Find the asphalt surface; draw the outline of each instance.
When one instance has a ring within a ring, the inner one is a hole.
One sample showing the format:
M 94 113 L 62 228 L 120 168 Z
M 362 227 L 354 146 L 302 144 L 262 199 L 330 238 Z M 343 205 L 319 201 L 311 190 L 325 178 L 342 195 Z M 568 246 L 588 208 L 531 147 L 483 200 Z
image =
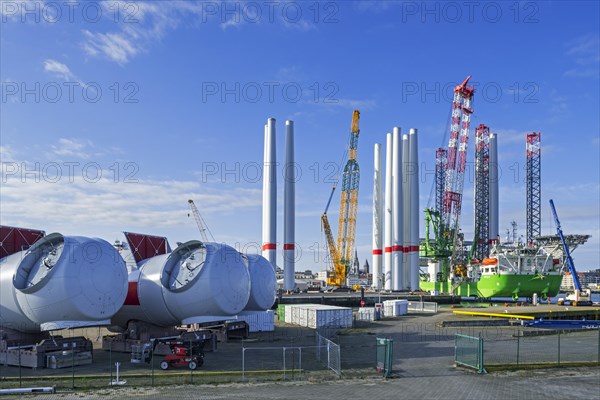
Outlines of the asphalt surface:
M 40 377 L 34 381 L 28 381 L 25 386 L 57 386 L 58 393 L 54 395 L 38 395 L 39 398 L 76 399 L 134 398 L 153 399 L 173 398 L 186 399 L 260 399 L 283 398 L 303 399 L 328 398 L 363 399 L 378 396 L 435 399 L 552 399 L 556 398 L 591 399 L 600 398 L 600 367 L 557 368 L 479 375 L 454 367 L 454 337 L 456 333 L 484 337 L 486 364 L 515 364 L 516 350 L 520 351 L 520 362 L 555 362 L 557 354 L 558 335 L 518 339 L 515 334 L 521 327 L 440 327 L 439 322 L 473 319 L 468 317 L 454 315 L 447 309 L 437 314 L 414 314 L 372 323 L 359 321 L 354 329 L 329 332 L 341 348 L 342 380 L 315 358 L 315 331 L 279 323 L 276 332 L 253 334 L 249 340 L 220 343 L 216 352 L 206 353 L 205 364 L 194 375 L 183 370 L 164 373 L 158 369 L 158 357 L 154 372 L 147 364 L 136 365 L 129 363 L 129 354 L 109 353 L 99 349 L 95 351 L 94 364 L 74 369 L 76 375 L 99 374 L 107 378 L 90 382 L 94 389 L 71 390 L 70 380 L 53 380 L 49 375 L 70 376 L 72 370 L 22 369 L 23 376 Z M 600 353 L 600 336 L 597 331 L 561 335 L 561 361 L 597 361 Z M 377 336 L 392 339 L 394 343 L 392 378 L 384 380 L 374 371 Z M 264 378 L 252 377 L 253 384 L 243 380 L 241 370 L 282 370 L 285 361 L 286 382 L 257 382 Z M 116 360 L 121 362 L 122 374 L 132 374 L 126 387 L 108 388 L 111 367 Z M 12 377 L 12 388 L 19 372 L 17 367 L 0 366 L 0 378 Z M 225 380 L 210 380 L 212 375 L 221 371 L 228 373 Z M 158 377 L 156 386 L 151 386 L 151 373 Z M 306 373 L 295 374 L 288 371 L 294 368 L 302 369 Z M 84 332 L 93 340 L 91 333 L 98 335 L 98 331 Z M 197 384 L 185 386 L 188 381 Z M 201 382 L 221 383 L 208 385 Z M 167 374 L 179 372 L 179 376 Z M 158 386 L 167 382 L 169 386 Z
M 93 393 L 85 392 L 64 392 L 51 395 L 37 395 L 32 398 L 49 399 L 120 399 L 127 398 L 156 399 L 241 399 L 245 400 L 262 399 L 292 399 L 296 400 L 328 398 L 337 399 L 403 398 L 426 399 L 470 399 L 477 400 L 496 399 L 543 400 L 564 398 L 575 399 L 600 399 L 600 368 L 589 368 L 587 369 L 562 369 L 476 375 L 466 372 L 451 376 L 398 377 L 393 379 L 341 380 L 323 383 L 310 383 L 304 382 L 290 383 L 245 384 L 182 386 L 171 386 L 146 389 L 142 388 L 124 388 L 99 390 Z

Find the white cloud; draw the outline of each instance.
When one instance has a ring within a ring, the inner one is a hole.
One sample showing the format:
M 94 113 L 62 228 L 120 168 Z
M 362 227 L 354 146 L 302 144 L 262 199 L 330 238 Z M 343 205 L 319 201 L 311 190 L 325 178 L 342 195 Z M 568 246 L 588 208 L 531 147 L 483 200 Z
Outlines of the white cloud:
M 43 62 L 44 66 L 44 71 L 47 73 L 63 79 L 68 82 L 76 82 L 80 84 L 84 88 L 88 88 L 88 85 L 76 76 L 70 69 L 67 65 L 53 59 L 47 59 Z M 93 87 L 92 89 L 95 93 L 96 90 Z
M 141 51 L 141 47 L 131 38 L 122 33 L 109 33 L 105 34 L 101 33 L 94 33 L 84 29 L 83 33 L 87 40 L 83 46 L 85 52 L 91 56 L 95 56 L 102 54 L 112 60 L 120 64 L 124 64 Z
M 67 65 L 52 59 L 46 59 L 44 62 L 44 71 L 56 75 L 62 78 L 66 81 L 70 81 L 77 80 L 75 75 L 71 71 Z
M 289 21 L 285 19 L 284 18 L 283 23 L 283 24 L 286 28 L 295 30 L 304 31 L 308 31 L 315 30 L 317 29 L 317 25 L 312 21 L 303 20 L 303 19 L 296 21 Z
M 567 44 L 568 50 L 567 48 L 566 55 L 577 65 L 564 73 L 565 76 L 573 77 L 594 78 L 600 78 L 600 36 L 597 34 L 589 34 L 580 37 Z
M 113 27 L 116 23 L 117 28 L 110 31 L 103 31 L 88 29 L 81 30 L 84 36 L 81 47 L 88 56 L 105 58 L 122 65 L 127 63 L 140 54 L 149 50 L 156 42 L 160 42 L 168 32 L 175 29 L 184 23 L 198 26 L 209 23 L 218 24 L 223 31 L 248 25 L 261 26 L 269 24 L 277 24 L 287 29 L 306 31 L 317 29 L 316 25 L 307 12 L 298 21 L 287 18 L 281 12 L 275 12 L 271 18 L 268 4 L 237 2 L 217 2 L 213 3 L 198 1 L 165 1 L 159 2 L 137 1 L 122 1 L 106 0 L 99 2 L 104 10 L 103 16 L 113 19 Z M 123 10 L 120 20 L 114 21 L 115 9 Z
M 85 53 L 92 57 L 103 57 L 122 65 L 127 63 L 133 58 L 142 52 L 154 42 L 162 39 L 169 29 L 177 27 L 179 23 L 179 13 L 197 12 L 197 8 L 193 3 L 181 2 L 161 2 L 159 6 L 154 2 L 127 2 L 110 0 L 100 2 L 105 11 L 104 15 L 114 17 L 114 9 L 124 10 L 119 21 L 112 21 L 118 23 L 118 30 L 110 32 L 99 32 L 86 29 L 82 30 L 84 37 L 82 47 Z
M 82 138 L 61 138 L 57 143 L 48 146 L 47 158 L 51 161 L 44 164 L 43 159 L 25 161 L 17 157 L 18 153 L 10 147 L 3 144 L 0 148 L 2 160 L 0 167 L 0 179 L 2 183 L 2 224 L 44 229 L 48 232 L 57 231 L 66 234 L 90 235 L 110 240 L 119 237 L 118 231 L 126 230 L 173 236 L 178 240 L 187 240 L 198 233 L 192 218 L 188 218 L 187 200 L 193 198 L 219 242 L 226 239 L 231 242 L 248 243 L 259 240 L 260 227 L 253 223 L 240 227 L 238 216 L 243 215 L 245 220 L 253 220 L 249 215 L 258 215 L 262 202 L 262 190 L 258 187 L 243 187 L 233 184 L 212 185 L 193 179 L 189 180 L 181 179 L 159 180 L 146 178 L 128 168 L 121 169 L 127 173 L 115 174 L 114 163 L 100 156 L 111 148 L 99 148 L 90 141 Z M 227 230 L 223 225 L 223 220 L 232 220 L 236 228 Z M 61 160 L 68 160 L 70 167 Z
M 14 161 L 14 152 L 10 146 L 6 145 L 0 145 L 0 161 L 5 162 L 10 162 Z
M 58 176 L 52 170 L 52 176 L 46 176 L 42 171 L 37 178 L 30 173 L 36 169 L 30 165 L 26 179 L 11 171 L 10 176 L 3 175 L 2 202 L 2 215 L 3 223 L 45 228 L 51 226 L 63 227 L 71 231 L 76 230 L 90 232 L 99 231 L 108 227 L 118 230 L 135 228 L 139 229 L 175 227 L 182 225 L 186 221 L 187 209 L 187 199 L 193 198 L 204 214 L 216 213 L 226 215 L 240 210 L 259 209 L 262 201 L 261 189 L 235 188 L 212 190 L 196 181 L 171 180 L 161 181 L 140 179 L 136 182 L 115 181 L 113 171 L 108 170 L 94 171 L 93 177 L 83 175 L 76 167 L 72 175 L 66 176 L 67 171 L 63 169 L 63 176 Z
M 88 159 L 91 155 L 85 150 L 93 145 L 91 142 L 73 138 L 70 139 L 66 138 L 60 138 L 57 145 L 50 145 L 51 150 L 49 156 L 69 157 L 81 159 Z
M 239 28 L 243 22 L 242 21 L 239 17 L 237 18 L 233 17 L 221 23 L 220 26 L 222 30 L 225 30 L 231 27 Z

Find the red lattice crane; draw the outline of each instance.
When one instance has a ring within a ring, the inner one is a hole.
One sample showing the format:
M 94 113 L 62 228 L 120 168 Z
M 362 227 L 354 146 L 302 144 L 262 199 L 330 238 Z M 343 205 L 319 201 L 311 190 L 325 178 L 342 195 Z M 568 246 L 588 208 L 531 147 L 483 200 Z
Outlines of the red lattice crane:
M 475 89 L 471 86 L 467 86 L 471 76 L 468 76 L 461 84 L 455 87 L 452 108 L 450 135 L 448 148 L 444 190 L 442 216 L 441 220 L 447 235 L 451 235 L 453 244 L 451 264 L 457 265 L 461 256 L 462 246 L 458 232 L 464 182 L 469 134 L 470 121 L 473 110 L 471 106 Z

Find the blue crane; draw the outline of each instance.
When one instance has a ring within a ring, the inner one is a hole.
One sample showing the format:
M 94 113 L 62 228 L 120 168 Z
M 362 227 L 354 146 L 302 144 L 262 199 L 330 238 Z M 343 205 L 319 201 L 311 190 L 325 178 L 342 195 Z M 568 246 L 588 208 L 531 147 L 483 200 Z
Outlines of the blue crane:
M 580 294 L 582 290 L 571 254 L 568 246 L 563 234 L 560 223 L 553 200 L 551 198 L 549 201 L 555 222 L 558 235 L 560 238 L 566 256 L 567 264 L 573 280 L 573 284 L 575 289 L 574 297 L 567 297 L 566 300 L 570 301 L 573 306 L 580 305 L 584 305 L 590 302 L 588 301 L 580 302 Z M 559 304 L 564 304 L 564 299 L 559 300 Z
M 570 251 L 567 244 L 563 234 L 558 216 L 552 198 L 549 201 L 555 222 L 558 235 L 561 241 L 566 255 L 568 268 L 573 278 L 574 286 L 577 291 L 581 291 L 581 286 L 577 274 L 573 260 L 570 254 Z

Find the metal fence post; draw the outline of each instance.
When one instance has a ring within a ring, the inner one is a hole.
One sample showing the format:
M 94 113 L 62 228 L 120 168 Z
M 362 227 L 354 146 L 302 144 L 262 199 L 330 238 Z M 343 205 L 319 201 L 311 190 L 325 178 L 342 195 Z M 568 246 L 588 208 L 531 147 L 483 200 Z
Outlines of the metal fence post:
M 597 361 L 600 365 L 600 327 L 598 330 L 598 352 L 597 357 L 598 355 Z
M 110 340 L 109 343 L 109 360 L 110 378 L 110 379 L 111 384 L 113 380 L 112 369 L 112 340 Z
M 72 387 L 74 390 L 75 386 L 75 371 L 74 367 L 75 359 L 75 347 L 76 343 L 74 341 L 71 343 L 72 361 Z M 73 339 L 73 332 L 72 334 L 72 341 Z
M 193 355 L 193 351 L 192 342 L 190 339 L 189 344 L 189 351 L 190 359 L 193 363 L 194 356 Z M 190 383 L 193 384 L 193 374 L 194 370 L 190 368 Z
M 458 356 L 458 350 L 458 335 L 455 334 L 454 339 L 454 360 L 455 364 L 457 364 Z
M 286 373 L 285 356 L 286 348 L 284 347 L 282 348 L 283 352 L 283 378 L 284 382 L 286 378 Z
M 299 347 L 299 370 L 301 371 L 299 371 L 301 374 L 302 366 L 302 347 Z
M 154 386 L 154 350 L 155 348 L 154 343 L 151 342 L 151 347 L 152 345 L 151 352 L 151 361 L 150 359 L 151 365 L 151 385 Z
M 21 360 L 21 346 L 19 342 L 18 347 L 18 352 L 19 370 L 19 387 L 22 388 L 22 379 Z
M 328 368 L 331 368 L 330 351 L 330 343 L 328 340 L 327 345 L 327 364 Z
M 560 366 L 560 358 L 561 352 L 560 348 L 561 340 L 561 333 L 559 329 L 558 334 L 558 366 Z
M 242 380 L 245 380 L 245 350 L 246 350 L 243 346 L 242 351 Z
M 517 356 L 516 360 L 517 368 L 519 365 L 520 347 L 520 331 L 517 331 Z
M 482 374 L 485 373 L 484 364 L 484 344 L 483 339 L 480 335 L 479 340 L 479 364 L 478 373 Z

